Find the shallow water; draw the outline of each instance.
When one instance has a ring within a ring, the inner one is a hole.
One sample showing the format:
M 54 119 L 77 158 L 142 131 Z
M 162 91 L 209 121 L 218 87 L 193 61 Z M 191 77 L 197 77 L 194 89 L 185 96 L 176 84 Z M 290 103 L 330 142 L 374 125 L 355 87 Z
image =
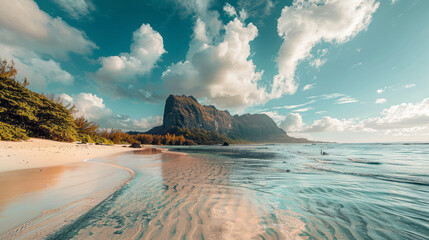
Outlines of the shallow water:
M 125 181 L 132 175 L 128 172 L 109 165 L 82 162 L 72 164 L 41 168 L 20 170 L 5 172 L 0 173 L 0 239 L 41 239 L 66 225 L 91 209 L 122 186 Z M 109 158 L 114 159 L 115 155 Z
M 429 239 L 429 145 L 375 144 L 302 144 L 274 145 L 261 145 L 221 147 L 217 146 L 185 147 L 175 147 L 170 150 L 189 153 L 190 156 L 167 154 L 146 155 L 142 154 L 124 154 L 111 163 L 127 167 L 136 172 L 134 179 L 120 191 L 91 211 L 81 220 L 52 236 L 52 239 Z M 330 155 L 320 156 L 321 148 Z

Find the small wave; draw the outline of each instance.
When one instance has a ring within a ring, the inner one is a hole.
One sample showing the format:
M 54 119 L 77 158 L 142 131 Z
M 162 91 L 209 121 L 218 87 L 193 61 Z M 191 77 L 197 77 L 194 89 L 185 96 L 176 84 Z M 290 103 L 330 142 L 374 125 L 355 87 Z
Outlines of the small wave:
M 366 164 L 379 165 L 382 163 L 373 161 L 368 161 L 360 159 L 357 159 L 349 158 L 347 159 L 353 162 L 361 163 Z
M 429 182 L 421 179 L 415 178 L 409 178 L 393 176 L 386 175 L 380 174 L 367 173 L 349 172 L 336 169 L 329 168 L 323 167 L 319 167 L 309 164 L 304 165 L 313 169 L 323 171 L 337 173 L 350 175 L 375 178 L 381 180 L 389 181 L 394 182 L 411 184 L 418 185 L 429 186 Z

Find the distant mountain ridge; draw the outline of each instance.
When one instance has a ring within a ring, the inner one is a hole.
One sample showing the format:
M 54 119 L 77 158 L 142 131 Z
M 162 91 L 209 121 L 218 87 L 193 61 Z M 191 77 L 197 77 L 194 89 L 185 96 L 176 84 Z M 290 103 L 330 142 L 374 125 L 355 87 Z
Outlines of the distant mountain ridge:
M 215 107 L 202 105 L 192 96 L 184 96 L 170 95 L 167 99 L 165 104 L 163 124 L 148 131 L 149 134 L 157 134 L 176 133 L 178 129 L 201 130 L 208 131 L 223 135 L 231 139 L 255 142 L 287 142 L 296 143 L 309 142 L 307 139 L 295 138 L 288 136 L 284 130 L 278 127 L 274 121 L 267 114 L 252 114 L 236 115 L 232 116 L 227 110 L 219 110 Z

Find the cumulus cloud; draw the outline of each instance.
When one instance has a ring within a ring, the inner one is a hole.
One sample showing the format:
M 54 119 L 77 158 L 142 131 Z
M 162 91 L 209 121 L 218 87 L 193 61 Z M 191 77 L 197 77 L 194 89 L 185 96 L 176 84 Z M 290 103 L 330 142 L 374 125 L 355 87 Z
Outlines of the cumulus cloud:
M 304 125 L 302 117 L 299 113 L 289 113 L 285 118 L 279 125 L 279 127 L 284 129 L 287 132 L 299 132 L 302 128 Z
M 246 24 L 236 18 L 226 25 L 223 41 L 214 45 L 212 39 L 208 33 L 208 28 L 203 20 L 198 19 L 194 28 L 194 38 L 191 42 L 187 57 L 187 60 L 173 64 L 162 74 L 162 78 L 167 89 L 176 94 L 180 94 L 184 93 L 193 95 L 198 98 L 207 97 L 210 102 L 222 107 L 238 107 L 252 105 L 262 103 L 266 101 L 266 92 L 264 88 L 258 88 L 258 82 L 264 72 L 257 72 L 253 61 L 249 59 L 251 53 L 250 48 L 250 42 L 258 35 L 258 30 L 252 23 Z
M 338 119 L 327 116 L 325 116 L 318 120 L 316 120 L 309 126 L 308 126 L 301 130 L 301 131 L 306 132 L 339 132 L 350 131 L 354 131 L 355 127 L 353 119 Z
M 376 99 L 375 103 L 378 104 L 382 104 L 386 102 L 388 100 L 384 98 L 379 98 L 381 99 Z
M 158 116 L 139 119 L 132 119 L 125 115 L 116 114 L 116 113 L 105 105 L 102 98 L 90 93 L 82 93 L 70 96 L 66 94 L 59 95 L 65 104 L 71 104 L 75 105 L 77 110 L 78 110 L 75 114 L 76 118 L 82 116 L 86 118 L 91 121 L 94 121 L 99 124 L 103 128 L 111 128 L 129 130 L 143 131 L 148 130 L 151 128 L 162 124 L 162 117 Z
M 384 87 L 383 89 L 378 89 L 375 91 L 379 94 L 383 93 L 385 91 Z
M 115 97 L 125 97 L 149 101 L 154 101 L 157 97 L 155 96 L 160 87 L 151 86 L 145 82 L 140 81 L 140 77 L 150 73 L 165 52 L 162 36 L 148 24 L 142 24 L 140 28 L 133 33 L 133 41 L 130 47 L 130 53 L 121 53 L 117 56 L 101 57 L 100 60 L 102 66 L 93 76 L 103 91 L 110 94 Z
M 194 34 L 185 60 L 171 65 L 163 74 L 162 78 L 168 89 L 180 94 L 184 93 L 194 95 L 198 98 L 207 97 L 208 101 L 222 107 L 242 107 L 264 103 L 273 98 L 277 98 L 287 93 L 292 94 L 296 92 L 295 72 L 298 62 L 310 56 L 310 52 L 315 45 L 323 41 L 327 42 L 342 43 L 346 42 L 368 26 L 372 15 L 379 5 L 372 0 L 359 0 L 348 2 L 332 0 L 328 1 L 295 1 L 291 7 L 285 7 L 278 21 L 278 33 L 284 40 L 278 56 L 279 73 L 274 77 L 271 93 L 257 83 L 262 77 L 263 71 L 256 71 L 256 67 L 251 59 L 250 43 L 258 34 L 257 28 L 251 23 L 245 25 L 243 17 L 238 18 L 236 9 L 229 4 L 224 5 L 224 10 L 228 15 L 236 17 L 225 26 L 212 23 L 220 23 L 218 15 L 209 10 L 211 1 L 205 0 L 185 1 L 178 1 L 197 15 L 194 30 Z M 311 63 L 318 68 L 326 61 L 325 56 L 327 49 L 320 49 L 317 53 L 317 57 Z M 219 34 L 219 28 L 225 28 L 223 39 Z M 344 99 L 341 103 L 357 101 L 352 99 Z M 272 2 L 268 1 L 266 6 L 273 6 Z M 238 3 L 244 9 L 248 5 Z M 253 10 L 247 10 L 251 16 Z
M 416 86 L 416 84 L 407 84 L 403 87 L 407 88 L 411 88 Z
M 38 55 L 33 52 L 17 48 L 4 45 L 0 43 L 0 54 L 3 59 L 12 60 L 15 62 L 15 65 L 18 70 L 17 79 L 22 79 L 27 76 L 31 89 L 42 90 L 46 88 L 48 84 L 54 83 L 58 83 L 68 85 L 72 84 L 74 80 L 74 76 L 73 76 L 68 72 L 62 69 L 60 64 L 52 59 L 45 60 L 40 58 Z
M 331 0 L 327 1 L 295 1 L 291 7 L 285 7 L 282 12 L 282 16 L 278 19 L 278 31 L 283 40 L 278 59 L 279 73 L 274 77 L 270 92 L 260 84 L 264 71 L 258 71 L 251 58 L 250 43 L 258 36 L 258 30 L 253 23 L 245 23 L 246 15 L 252 16 L 252 9 L 245 9 L 243 1 L 238 4 L 243 8 L 239 11 L 230 4 L 225 4 L 223 10 L 234 19 L 224 25 L 219 19 L 219 13 L 211 8 L 212 1 L 206 0 L 176 1 L 187 13 L 195 15 L 195 21 L 193 33 L 185 59 L 172 64 L 161 75 L 163 91 L 155 91 L 158 97 L 171 93 L 193 95 L 198 98 L 204 98 L 207 102 L 223 108 L 244 108 L 251 105 L 262 104 L 271 99 L 280 97 L 284 94 L 296 92 L 297 85 L 294 79 L 296 67 L 299 61 L 310 57 L 314 66 L 319 67 L 326 61 L 325 56 L 328 49 L 318 49 L 314 58 L 310 53 L 313 47 L 322 41 L 337 43 L 344 43 L 366 28 L 371 20 L 372 13 L 377 9 L 378 5 L 372 0 L 356 0 L 347 4 L 342 1 Z M 99 79 L 115 79 L 115 83 L 119 81 L 117 71 L 127 79 L 146 72 L 145 68 L 139 68 L 140 72 L 136 72 L 133 67 L 127 68 L 132 62 L 132 52 L 102 59 L 103 66 L 97 73 Z M 135 86 L 130 86 L 126 89 L 116 87 L 110 88 L 129 96 L 140 95 L 149 100 L 155 97 L 145 89 L 151 89 L 146 86 L 140 89 L 144 93 L 134 93 Z M 345 97 L 337 103 L 357 102 L 357 100 Z M 264 1 L 269 9 L 274 5 L 271 1 Z M 312 85 L 307 85 L 304 90 L 310 89 Z M 160 56 L 163 52 L 158 51 L 156 56 Z M 133 90 L 131 94 L 127 89 Z
M 278 64 L 279 72 L 273 79 L 272 97 L 279 97 L 283 94 L 292 94 L 296 92 L 297 88 L 297 84 L 295 80 L 295 72 L 299 62 L 310 56 L 311 51 L 315 45 L 322 42 L 343 43 L 347 42 L 361 31 L 366 29 L 371 21 L 372 15 L 380 5 L 373 0 L 355 0 L 351 1 L 329 0 L 325 1 L 313 0 L 309 1 L 299 0 L 295 0 L 291 7 L 287 6 L 283 8 L 281 16 L 278 20 L 278 35 L 283 38 L 283 43 L 279 51 L 278 58 Z M 315 62 L 315 66 L 322 62 L 322 60 Z
M 54 60 L 57 57 L 65 57 L 71 52 L 79 54 L 88 54 L 97 47 L 93 42 L 89 40 L 84 32 L 69 25 L 59 17 L 54 18 L 45 12 L 39 9 L 38 5 L 32 0 L 16 0 L 12 1 L 1 1 L 0 16 L 0 55 L 7 60 L 14 60 L 19 71 L 17 78 L 28 77 L 30 84 L 30 88 L 37 89 L 44 89 L 48 83 L 54 83 L 71 84 L 75 78 L 72 75 L 62 68 L 58 62 Z
M 63 10 L 69 14 L 71 18 L 78 19 L 88 16 L 95 8 L 91 0 L 54 0 Z
M 133 33 L 133 42 L 130 48 L 130 53 L 122 53 L 117 56 L 103 57 L 100 59 L 102 66 L 96 73 L 96 77 L 101 81 L 116 81 L 114 82 L 123 81 L 128 82 L 137 76 L 141 76 L 151 71 L 161 56 L 166 52 L 164 48 L 162 36 L 157 32 L 148 24 L 142 24 L 140 28 Z
M 54 56 L 64 56 L 70 52 L 81 54 L 87 54 L 97 47 L 93 42 L 89 40 L 84 32 L 69 25 L 59 17 L 53 18 L 45 12 L 39 9 L 38 5 L 32 0 L 15 0 L 13 1 L 2 1 L 2 6 L 0 9 L 0 39 L 3 44 L 14 46 L 40 53 L 45 53 Z
M 383 110 L 381 113 L 382 116 L 377 118 L 371 118 L 364 120 L 365 126 L 372 128 L 382 129 L 393 128 L 412 128 L 410 127 L 429 125 L 429 98 L 425 98 L 422 102 L 414 104 L 412 103 L 403 103 L 398 105 L 394 105 L 388 108 Z

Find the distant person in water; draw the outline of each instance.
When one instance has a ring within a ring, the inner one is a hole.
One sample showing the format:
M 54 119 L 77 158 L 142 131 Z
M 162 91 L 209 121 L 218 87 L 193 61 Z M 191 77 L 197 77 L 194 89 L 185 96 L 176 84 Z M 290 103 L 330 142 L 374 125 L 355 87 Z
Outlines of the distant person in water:
M 321 150 L 320 154 L 323 155 L 328 155 L 328 153 L 324 152 L 321 148 Z

